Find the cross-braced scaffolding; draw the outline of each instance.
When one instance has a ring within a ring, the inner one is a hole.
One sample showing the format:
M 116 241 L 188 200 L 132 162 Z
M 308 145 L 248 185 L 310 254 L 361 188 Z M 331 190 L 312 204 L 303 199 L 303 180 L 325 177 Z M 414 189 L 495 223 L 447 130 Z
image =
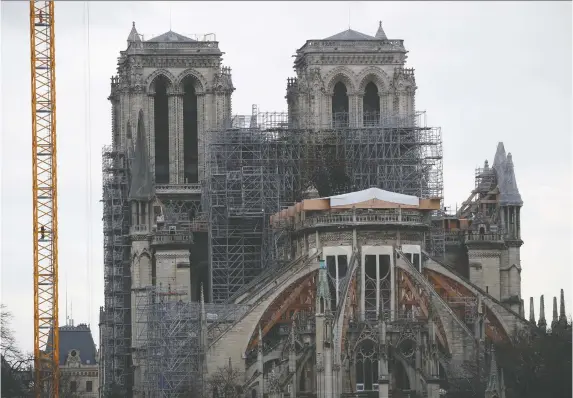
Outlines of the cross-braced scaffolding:
M 244 315 L 248 306 L 190 302 L 185 295 L 172 292 L 160 292 L 154 285 L 143 288 L 134 289 L 136 332 L 133 337 L 134 347 L 134 363 L 139 375 L 145 396 L 156 397 L 180 397 L 197 396 L 205 389 L 205 351 L 210 342 Z
M 128 190 L 128 161 L 125 152 L 115 150 L 110 147 L 104 147 L 102 153 L 103 193 L 104 251 L 104 292 L 105 302 L 104 309 L 100 316 L 103 352 L 103 387 L 107 392 L 117 388 L 123 393 L 127 393 L 125 389 L 129 384 L 130 364 L 129 352 L 131 331 L 130 326 L 130 274 L 129 267 L 130 251 L 129 228 L 129 205 L 127 200 Z
M 287 235 L 269 229 L 269 216 L 301 200 L 309 188 L 317 188 L 320 197 L 373 187 L 424 198 L 443 196 L 441 132 L 439 128 L 426 127 L 424 113 L 403 117 L 380 118 L 379 123 L 369 123 L 367 127 L 349 127 L 348 123 L 336 123 L 316 129 L 302 129 L 290 128 L 288 115 L 281 113 L 259 113 L 253 116 L 235 117 L 237 127 L 208 133 L 211 138 L 207 152 L 208 212 L 209 216 L 212 302 L 224 302 L 242 286 L 254 279 L 264 267 L 272 266 L 276 263 L 279 240 Z M 428 249 L 437 256 L 443 255 L 444 238 L 442 230 L 438 227 L 429 234 Z M 333 121 L 348 119 L 347 115 L 335 115 Z

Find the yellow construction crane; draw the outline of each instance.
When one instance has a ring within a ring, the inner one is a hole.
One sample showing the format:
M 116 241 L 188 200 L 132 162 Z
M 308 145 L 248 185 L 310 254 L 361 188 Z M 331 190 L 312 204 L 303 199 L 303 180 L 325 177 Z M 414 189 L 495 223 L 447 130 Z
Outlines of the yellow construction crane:
M 54 2 L 30 0 L 31 85 L 32 109 L 33 234 L 34 276 L 34 385 L 36 397 L 44 396 L 59 397 L 59 334 L 58 311 L 58 252 L 57 197 L 56 110 L 54 18 Z

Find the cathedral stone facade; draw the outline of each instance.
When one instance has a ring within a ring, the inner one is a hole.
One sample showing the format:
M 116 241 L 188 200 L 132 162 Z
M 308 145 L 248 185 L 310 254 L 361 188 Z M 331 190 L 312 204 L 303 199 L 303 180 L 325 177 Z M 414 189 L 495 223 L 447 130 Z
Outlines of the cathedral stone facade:
M 502 380 L 490 344 L 508 339 L 513 332 L 524 327 L 520 256 L 521 239 L 520 212 L 522 204 L 511 157 L 500 142 L 491 167 L 487 163 L 476 175 L 476 187 L 456 214 L 444 214 L 441 194 L 419 178 L 420 183 L 388 185 L 392 178 L 418 168 L 409 163 L 393 164 L 391 154 L 369 174 L 354 174 L 356 189 L 328 196 L 310 184 L 300 199 L 272 213 L 265 224 L 285 232 L 275 245 L 277 266 L 267 268 L 228 294 L 228 300 L 218 300 L 213 276 L 218 267 L 209 237 L 217 233 L 209 217 L 217 204 L 211 183 L 218 170 L 209 166 L 214 131 L 232 130 L 231 94 L 234 90 L 230 68 L 221 66 L 222 53 L 216 40 L 194 40 L 171 31 L 145 41 L 133 25 L 118 62 L 118 75 L 111 81 L 113 144 L 103 156 L 110 156 L 110 179 L 104 179 L 104 216 L 106 228 L 106 305 L 101 311 L 102 356 L 100 376 L 104 392 L 119 386 L 126 396 L 151 397 L 205 394 L 215 397 L 357 397 L 438 396 L 471 378 L 471 364 L 485 357 L 492 380 Z M 366 135 L 370 128 L 392 129 L 399 152 L 415 146 L 422 133 L 415 119 L 415 71 L 405 67 L 407 53 L 402 40 L 388 40 L 381 24 L 373 37 L 350 29 L 322 40 L 309 40 L 295 53 L 296 78 L 287 79 L 288 128 L 314 133 L 344 129 Z M 428 248 L 439 227 L 443 249 L 438 256 Z M 492 381 L 487 396 L 502 398 L 504 386 Z M 165 317 L 168 305 L 177 306 L 181 318 Z M 233 316 L 223 317 L 221 309 L 236 309 Z M 167 338 L 150 343 L 162 330 Z M 176 346 L 176 330 L 186 343 Z M 251 145 L 244 136 L 239 149 Z M 187 360 L 189 368 L 173 370 Z M 152 292 L 154 299 L 141 304 Z

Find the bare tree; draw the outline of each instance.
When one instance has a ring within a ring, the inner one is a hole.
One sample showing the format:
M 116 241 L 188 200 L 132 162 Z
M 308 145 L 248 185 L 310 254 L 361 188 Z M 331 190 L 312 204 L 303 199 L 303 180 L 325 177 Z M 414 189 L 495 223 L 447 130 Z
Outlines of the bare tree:
M 18 349 L 16 340 L 11 325 L 12 315 L 6 308 L 5 304 L 0 304 L 0 351 L 2 370 L 1 376 L 2 378 L 2 397 L 18 397 L 23 396 L 30 391 L 32 376 L 32 370 L 33 356 L 30 354 L 24 354 Z
M 241 379 L 242 375 L 240 371 L 232 366 L 231 362 L 231 358 L 229 358 L 229 362 L 227 366 L 219 367 L 210 377 L 207 382 L 207 396 L 222 398 L 237 398 L 242 397 L 242 384 Z

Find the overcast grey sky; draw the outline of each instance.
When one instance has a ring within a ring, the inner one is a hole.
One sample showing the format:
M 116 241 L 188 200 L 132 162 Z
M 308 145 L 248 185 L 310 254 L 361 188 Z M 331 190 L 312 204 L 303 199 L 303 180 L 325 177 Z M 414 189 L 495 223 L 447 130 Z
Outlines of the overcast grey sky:
M 537 315 L 539 295 L 545 294 L 546 312 L 551 317 L 551 300 L 564 287 L 571 314 L 572 172 L 572 33 L 571 2 L 249 2 L 170 2 L 89 2 L 89 44 L 86 2 L 56 2 L 57 109 L 59 180 L 60 325 L 65 323 L 65 295 L 72 304 L 75 323 L 90 322 L 97 340 L 98 307 L 103 304 L 102 228 L 101 215 L 101 147 L 110 142 L 109 78 L 115 72 L 118 53 L 125 48 L 132 21 L 144 36 L 162 34 L 171 28 L 178 33 L 215 33 L 224 54 L 224 64 L 233 68 L 233 113 L 247 114 L 255 103 L 263 111 L 285 111 L 286 78 L 294 75 L 292 54 L 308 39 L 321 39 L 349 28 L 373 35 L 380 19 L 390 39 L 403 39 L 409 52 L 408 65 L 416 69 L 417 109 L 428 111 L 428 125 L 442 127 L 444 146 L 445 203 L 454 206 L 466 199 L 474 185 L 474 169 L 488 159 L 491 163 L 499 140 L 513 156 L 517 179 L 524 202 L 522 213 L 522 291 L 528 312 L 529 296 L 535 296 Z M 21 347 L 31 351 L 33 342 L 30 68 L 28 2 L 1 2 L 2 175 L 1 222 L 2 300 L 15 315 L 14 325 Z M 89 124 L 86 111 L 89 97 Z M 91 188 L 91 213 L 88 193 Z

